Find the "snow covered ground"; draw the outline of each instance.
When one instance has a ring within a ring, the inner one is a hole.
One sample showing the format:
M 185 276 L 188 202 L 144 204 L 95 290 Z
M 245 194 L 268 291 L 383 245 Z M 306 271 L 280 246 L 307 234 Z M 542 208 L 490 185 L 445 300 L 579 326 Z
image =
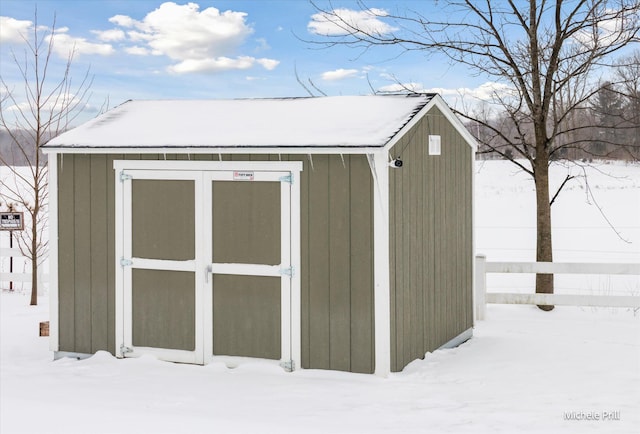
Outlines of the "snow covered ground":
M 202 367 L 162 362 L 149 358 L 118 360 L 103 352 L 83 361 L 64 359 L 52 363 L 47 338 L 38 337 L 38 322 L 48 319 L 47 296 L 42 297 L 38 307 L 29 307 L 27 291 L 0 295 L 0 433 L 426 433 L 638 433 L 640 424 L 640 313 L 630 309 L 557 307 L 553 312 L 543 312 L 529 306 L 487 306 L 487 320 L 477 323 L 472 340 L 455 349 L 434 352 L 388 378 L 309 369 L 286 374 L 279 367 L 263 362 L 250 362 L 231 370 L 217 363 Z M 589 179 L 596 201 L 628 242 L 620 240 L 606 224 L 579 183 L 572 184 L 554 206 L 556 261 L 640 262 L 640 166 L 615 164 L 602 167 L 616 176 L 611 178 L 595 171 Z M 531 183 L 502 162 L 480 163 L 476 181 L 477 252 L 487 254 L 489 260 L 533 260 L 533 200 Z M 593 293 L 640 294 L 640 276 L 618 279 L 597 275 L 586 280 L 559 280 L 559 292 L 585 291 Z M 489 284 L 489 290 L 531 290 L 529 280 L 508 276 Z M 554 172 L 554 183 L 563 178 L 564 170 Z
M 568 174 L 577 177 L 565 186 L 552 208 L 553 241 L 554 261 L 563 262 L 640 263 L 640 165 L 617 162 L 593 164 L 583 169 L 576 166 L 565 167 L 561 165 L 552 166 L 550 176 L 552 194 Z M 487 261 L 535 261 L 535 190 L 530 176 L 519 170 L 511 163 L 504 161 L 486 161 L 476 163 L 476 252 L 487 255 Z M 640 295 L 640 276 L 586 275 L 556 275 L 555 280 L 557 294 Z M 535 281 L 535 275 L 501 275 L 489 274 L 487 278 L 488 290 L 496 292 L 531 292 Z

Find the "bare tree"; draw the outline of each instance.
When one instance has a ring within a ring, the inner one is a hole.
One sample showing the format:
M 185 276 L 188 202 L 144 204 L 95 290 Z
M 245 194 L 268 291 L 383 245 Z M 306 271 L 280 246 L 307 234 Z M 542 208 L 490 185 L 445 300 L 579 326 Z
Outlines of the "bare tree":
M 0 128 L 6 131 L 10 139 L 12 152 L 20 156 L 27 164 L 26 172 L 16 168 L 10 155 L 0 154 L 0 163 L 8 167 L 12 175 L 13 181 L 0 181 L 1 193 L 0 199 L 8 204 L 16 204 L 30 216 L 30 224 L 27 230 L 18 233 L 18 245 L 23 255 L 31 260 L 32 286 L 30 304 L 36 306 L 38 291 L 38 268 L 46 256 L 47 242 L 43 234 L 47 225 L 46 212 L 48 193 L 48 169 L 40 148 L 48 140 L 63 132 L 86 106 L 91 80 L 87 70 L 79 83 L 72 82 L 71 71 L 74 58 L 73 49 L 68 55 L 61 74 L 53 72 L 55 17 L 51 29 L 43 30 L 38 24 L 36 10 L 34 22 L 30 30 L 30 35 L 23 35 L 24 51 L 20 57 L 12 50 L 10 54 L 23 85 L 19 88 L 11 87 L 4 77 L 0 77 L 2 96 L 0 103 Z
M 627 144 L 635 154 L 634 159 L 640 158 L 640 50 L 636 50 L 630 55 L 625 57 L 619 61 L 616 72 L 617 78 L 621 84 L 621 93 L 625 102 L 624 107 L 624 119 L 627 126 Z
M 553 262 L 551 219 L 551 206 L 570 176 L 552 196 L 549 184 L 549 165 L 565 151 L 580 144 L 573 139 L 575 123 L 570 120 L 598 91 L 598 76 L 608 74 L 607 67 L 613 66 L 615 55 L 630 43 L 638 43 L 640 7 L 639 0 L 558 0 L 553 2 L 542 0 L 492 2 L 488 0 L 443 0 L 444 14 L 433 15 L 451 17 L 441 21 L 411 10 L 396 14 L 368 7 L 362 0 L 358 7 L 371 18 L 394 24 L 381 29 L 370 25 L 371 20 L 359 21 L 342 9 L 322 8 L 313 3 L 319 13 L 316 17 L 334 28 L 312 42 L 326 46 L 343 45 L 366 51 L 378 46 L 385 46 L 405 52 L 420 51 L 426 55 L 443 54 L 453 63 L 466 66 L 476 74 L 491 77 L 497 82 L 507 85 L 505 91 L 494 93 L 493 100 L 505 113 L 504 125 L 467 111 L 458 111 L 459 115 L 482 126 L 487 135 L 480 138 L 485 148 L 511 161 L 533 178 L 536 190 L 537 239 L 536 261 Z M 553 293 L 553 275 L 541 274 L 536 276 L 536 293 Z M 546 311 L 554 306 L 540 306 Z

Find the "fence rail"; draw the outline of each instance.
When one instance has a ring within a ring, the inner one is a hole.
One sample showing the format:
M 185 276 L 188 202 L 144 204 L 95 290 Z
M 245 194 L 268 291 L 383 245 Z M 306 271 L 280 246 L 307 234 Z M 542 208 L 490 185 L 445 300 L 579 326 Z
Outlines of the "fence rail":
M 602 274 L 625 275 L 640 275 L 640 264 L 630 263 L 623 264 L 593 263 L 561 263 L 539 262 L 487 262 L 485 255 L 477 255 L 476 259 L 475 294 L 475 311 L 477 320 L 484 320 L 487 303 L 504 304 L 557 305 L 580 306 L 621 307 L 640 308 L 640 296 L 632 296 L 544 294 L 488 293 L 486 285 L 486 273 L 520 273 L 543 274 Z
M 2 271 L 0 274 L 0 283 L 8 282 L 17 283 L 21 282 L 30 284 L 32 279 L 32 274 L 25 272 L 10 272 Z M 12 257 L 17 260 L 22 260 L 27 259 L 22 254 L 18 248 L 8 248 L 4 247 L 0 249 L 0 259 Z M 41 265 L 39 268 L 38 278 L 39 284 L 42 282 L 48 282 L 49 273 L 45 273 Z

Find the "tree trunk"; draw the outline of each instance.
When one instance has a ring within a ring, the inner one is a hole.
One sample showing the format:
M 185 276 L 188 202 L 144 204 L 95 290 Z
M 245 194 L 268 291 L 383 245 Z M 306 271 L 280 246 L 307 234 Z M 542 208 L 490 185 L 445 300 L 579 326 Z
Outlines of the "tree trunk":
M 551 220 L 551 210 L 549 190 L 549 169 L 548 160 L 542 156 L 537 156 L 535 163 L 535 167 L 534 176 L 536 191 L 537 227 L 536 252 L 536 262 L 553 262 Z M 536 293 L 553 294 L 554 290 L 554 278 L 553 274 L 536 274 Z M 553 309 L 554 305 L 539 305 L 538 307 L 543 310 L 548 311 Z

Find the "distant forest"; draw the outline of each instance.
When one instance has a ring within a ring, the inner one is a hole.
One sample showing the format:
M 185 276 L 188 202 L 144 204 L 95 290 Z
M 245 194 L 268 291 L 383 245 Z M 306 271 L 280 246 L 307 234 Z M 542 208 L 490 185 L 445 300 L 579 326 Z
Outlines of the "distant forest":
M 575 107 L 570 116 L 563 118 L 557 125 L 551 126 L 563 132 L 557 135 L 553 145 L 554 150 L 550 157 L 555 160 L 599 160 L 604 159 L 634 161 L 640 161 L 640 80 L 636 80 L 626 88 L 610 83 L 604 83 L 596 94 L 587 101 Z M 518 139 L 525 135 L 531 141 L 532 127 L 521 120 L 517 125 L 506 112 L 487 120 L 485 125 L 470 122 L 465 125 L 479 141 L 478 159 L 521 159 L 526 151 L 524 145 L 513 145 Z M 492 148 L 500 151 L 503 155 L 493 151 Z
M 30 161 L 35 161 L 35 151 L 33 146 L 24 146 L 24 150 L 27 151 L 27 156 L 25 156 L 19 146 L 16 145 L 7 131 L 0 129 L 0 154 L 3 160 L 7 162 L 7 164 L 14 166 L 25 166 L 29 165 L 27 158 L 28 157 Z M 42 165 L 46 164 L 47 160 L 46 156 L 41 151 L 41 156 L 40 161 Z M 1 161 L 0 165 L 2 165 Z

